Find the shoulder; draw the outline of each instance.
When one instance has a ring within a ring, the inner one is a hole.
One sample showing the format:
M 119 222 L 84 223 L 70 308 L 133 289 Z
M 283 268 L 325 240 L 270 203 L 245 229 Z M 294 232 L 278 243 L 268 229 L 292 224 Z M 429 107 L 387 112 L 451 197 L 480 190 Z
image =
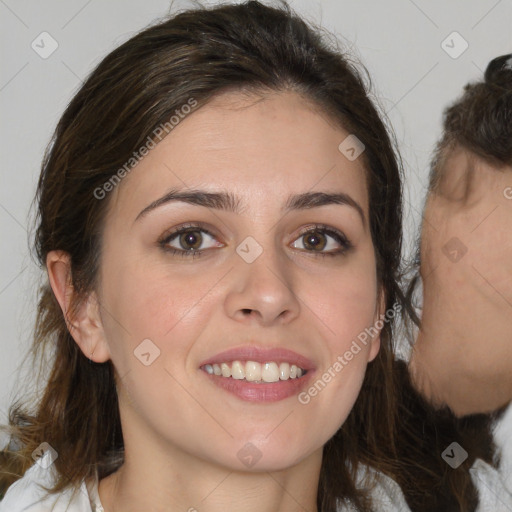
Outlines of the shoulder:
M 10 486 L 0 504 L 0 512 L 92 512 L 87 488 L 84 481 L 78 490 L 68 488 L 56 494 L 48 494 L 46 490 L 54 485 L 56 477 L 56 468 L 52 465 L 47 469 L 36 463 L 26 471 L 23 477 Z

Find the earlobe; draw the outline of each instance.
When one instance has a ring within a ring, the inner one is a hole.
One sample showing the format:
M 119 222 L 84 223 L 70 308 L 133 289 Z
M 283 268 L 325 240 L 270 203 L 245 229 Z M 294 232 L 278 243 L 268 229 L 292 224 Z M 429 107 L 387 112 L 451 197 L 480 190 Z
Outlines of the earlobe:
M 71 261 L 68 253 L 61 251 L 50 251 L 47 256 L 46 265 L 50 285 L 64 315 L 69 332 L 85 356 L 91 360 L 100 363 L 110 359 L 110 354 L 104 333 L 99 310 L 100 307 L 94 291 L 80 302 L 74 311 L 72 307 L 74 290 L 71 272 Z

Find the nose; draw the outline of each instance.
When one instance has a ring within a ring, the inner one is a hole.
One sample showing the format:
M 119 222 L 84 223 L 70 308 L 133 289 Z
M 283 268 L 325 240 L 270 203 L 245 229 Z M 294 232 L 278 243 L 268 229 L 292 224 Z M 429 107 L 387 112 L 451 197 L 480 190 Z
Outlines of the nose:
M 231 318 L 239 322 L 243 322 L 249 325 L 258 324 L 264 326 L 287 323 L 291 322 L 300 313 L 300 302 L 293 284 L 293 272 L 285 255 L 266 247 L 263 251 L 255 260 L 250 263 L 238 255 L 234 255 L 235 261 L 235 268 L 231 275 L 231 283 L 225 301 L 226 314 Z

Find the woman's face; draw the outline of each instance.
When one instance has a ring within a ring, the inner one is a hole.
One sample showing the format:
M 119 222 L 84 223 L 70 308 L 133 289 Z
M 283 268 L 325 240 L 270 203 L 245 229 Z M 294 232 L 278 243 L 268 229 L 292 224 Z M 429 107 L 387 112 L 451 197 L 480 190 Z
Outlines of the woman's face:
M 228 92 L 187 116 L 132 171 L 112 193 L 105 225 L 97 297 L 101 306 L 102 338 L 118 375 L 118 394 L 127 453 L 191 456 L 234 469 L 275 470 L 292 466 L 320 449 L 344 422 L 360 390 L 367 363 L 377 355 L 380 341 L 374 339 L 343 365 L 334 365 L 350 348 L 354 339 L 378 318 L 376 265 L 368 221 L 368 201 L 362 157 L 350 161 L 337 147 L 350 134 L 331 125 L 320 112 L 295 93 L 270 94 L 264 99 Z M 296 363 L 309 371 L 300 378 L 257 384 L 250 379 L 274 379 L 277 371 L 286 377 L 287 363 Z M 300 393 L 308 390 L 326 371 L 332 376 L 309 401 L 297 399 Z M 220 365 L 243 379 L 209 374 L 208 362 Z M 194 200 L 160 200 L 172 191 L 190 196 Z M 187 234 L 172 234 L 184 226 Z

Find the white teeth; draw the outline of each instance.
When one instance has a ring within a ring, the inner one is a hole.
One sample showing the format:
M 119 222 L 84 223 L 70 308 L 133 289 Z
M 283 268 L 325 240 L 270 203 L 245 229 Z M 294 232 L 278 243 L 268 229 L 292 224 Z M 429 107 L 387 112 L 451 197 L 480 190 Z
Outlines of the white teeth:
M 234 361 L 232 364 L 231 372 L 234 379 L 236 379 L 240 380 L 245 378 L 245 374 L 244 369 L 240 361 Z
M 262 367 L 261 374 L 261 379 L 265 382 L 275 382 L 279 381 L 279 370 L 278 365 L 274 362 L 265 363 Z
M 229 365 L 225 363 L 222 363 L 221 366 L 222 376 L 225 377 L 231 377 L 231 369 Z
M 279 366 L 279 378 L 282 380 L 287 380 L 290 376 L 290 367 L 289 363 L 281 363 Z
M 210 364 L 203 365 L 203 369 L 208 373 L 227 378 L 231 377 L 238 380 L 244 379 L 250 382 L 254 382 L 259 383 L 264 382 L 269 383 L 298 378 L 302 377 L 306 372 L 294 364 L 283 362 L 279 364 L 275 362 L 267 362 L 262 364 L 254 361 L 233 361 L 232 363 Z
M 258 381 L 262 379 L 262 367 L 259 363 L 252 361 L 247 361 L 245 365 L 245 377 L 247 381 Z

